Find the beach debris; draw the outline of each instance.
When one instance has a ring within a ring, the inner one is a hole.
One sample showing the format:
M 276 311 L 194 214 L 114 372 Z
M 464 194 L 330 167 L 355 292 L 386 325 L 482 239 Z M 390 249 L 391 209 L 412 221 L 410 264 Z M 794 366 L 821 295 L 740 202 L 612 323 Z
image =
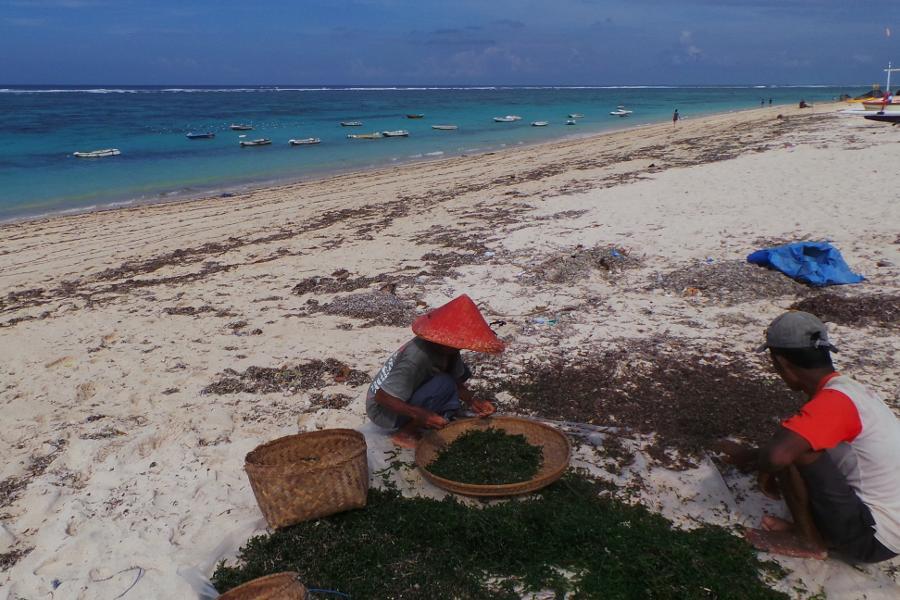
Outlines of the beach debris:
M 218 564 L 211 581 L 220 593 L 272 572 L 296 571 L 321 588 L 339 590 L 357 600 L 395 598 L 414 600 L 436 598 L 517 600 L 552 591 L 554 598 L 672 598 L 755 598 L 761 600 L 787 599 L 787 595 L 769 588 L 764 579 L 787 574 L 762 561 L 747 542 L 723 527 L 702 524 L 689 530 L 675 527 L 670 521 L 644 507 L 609 498 L 608 485 L 572 471 L 556 483 L 522 500 L 473 506 L 449 497 L 442 501 L 420 497 L 405 497 L 396 489 L 369 489 L 366 508 L 311 521 L 251 538 L 239 551 L 236 562 Z M 370 574 L 392 565 L 390 576 L 374 577 Z
M 807 298 L 794 304 L 789 308 L 812 313 L 824 321 L 847 325 L 852 325 L 894 327 L 900 326 L 900 296 L 889 294 L 876 294 L 853 296 L 846 296 L 829 292 L 825 292 Z
M 826 241 L 803 241 L 757 250 L 746 257 L 748 262 L 780 271 L 789 277 L 814 286 L 824 286 L 860 283 L 865 280 L 863 276 L 852 271 L 843 258 L 839 250 Z
M 543 462 L 543 452 L 541 447 L 530 444 L 524 435 L 507 433 L 501 429 L 491 428 L 483 430 L 471 430 L 464 433 L 447 446 L 439 451 L 434 460 L 427 465 L 428 472 L 445 479 L 462 483 L 496 485 L 524 482 L 532 479 L 539 470 Z
M 662 289 L 678 295 L 690 298 L 706 298 L 729 305 L 763 299 L 771 299 L 784 296 L 794 296 L 808 292 L 808 287 L 777 272 L 750 264 L 742 260 L 716 260 L 710 263 L 705 260 L 688 263 L 666 273 L 656 273 L 651 276 L 651 282 L 645 289 Z
M 309 396 L 310 406 L 308 411 L 314 411 L 322 409 L 334 409 L 338 410 L 347 408 L 353 400 L 353 397 L 339 393 L 331 393 L 327 394 L 315 393 Z
M 368 374 L 350 367 L 346 364 L 333 358 L 323 360 L 315 359 L 311 361 L 293 366 L 284 366 L 276 368 L 251 366 L 241 373 L 231 369 L 225 369 L 223 376 L 203 389 L 202 394 L 227 394 L 243 392 L 259 394 L 277 392 L 295 393 L 311 389 L 319 389 L 337 383 L 342 383 L 352 386 L 362 385 L 371 381 Z
M 32 546 L 27 548 L 22 548 L 14 549 L 4 553 L 0 553 L 0 572 L 6 571 L 13 566 L 20 560 L 29 554 L 34 549 Z
M 205 305 L 198 307 L 189 306 L 177 307 L 164 307 L 163 312 L 168 315 L 179 315 L 192 316 L 207 312 L 216 312 L 216 308 L 209 305 Z
M 339 296 L 324 304 L 311 300 L 307 302 L 306 310 L 311 313 L 322 313 L 368 320 L 362 327 L 381 326 L 410 326 L 416 314 L 414 306 L 390 292 L 376 290 L 368 292 Z
M 330 277 L 322 276 L 316 276 L 303 279 L 292 288 L 292 294 L 301 295 L 310 293 L 323 294 L 331 294 L 343 292 L 350 292 L 369 287 L 375 283 L 383 283 L 391 280 L 390 275 L 382 274 L 371 277 L 364 276 L 352 277 L 347 269 L 338 269 L 332 273 Z
M 44 474 L 51 463 L 63 452 L 67 443 L 66 439 L 61 438 L 56 440 L 50 440 L 45 443 L 53 447 L 52 451 L 42 456 L 32 456 L 30 462 L 23 475 L 10 477 L 0 482 L 0 509 L 11 505 L 32 480 Z
M 532 271 L 532 276 L 543 281 L 560 284 L 567 283 L 573 283 L 586 279 L 594 272 L 598 272 L 605 277 L 610 278 L 628 269 L 639 267 L 643 263 L 640 259 L 632 255 L 629 250 L 621 247 L 600 245 L 589 248 L 579 245 L 573 249 L 564 251 L 547 258 Z

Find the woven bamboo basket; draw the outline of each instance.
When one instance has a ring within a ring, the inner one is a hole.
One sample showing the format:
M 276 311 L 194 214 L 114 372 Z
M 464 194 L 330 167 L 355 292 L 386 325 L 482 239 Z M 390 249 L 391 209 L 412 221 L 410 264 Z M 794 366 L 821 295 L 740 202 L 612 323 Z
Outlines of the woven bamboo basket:
M 515 417 L 502 416 L 496 417 L 457 420 L 442 429 L 428 432 L 419 443 L 416 449 L 415 460 L 424 477 L 436 486 L 458 494 L 483 497 L 502 497 L 529 493 L 545 487 L 560 478 L 568 467 L 571 451 L 569 440 L 563 433 L 552 427 L 529 419 Z M 507 484 L 489 485 L 464 483 L 441 478 L 430 472 L 427 467 L 436 457 L 440 450 L 451 443 L 458 437 L 469 430 L 478 429 L 484 430 L 489 428 L 502 429 L 507 433 L 524 435 L 529 444 L 542 447 L 543 455 L 543 463 L 537 474 L 531 480 Z
M 299 574 L 295 572 L 283 572 L 255 579 L 245 583 L 233 589 L 218 597 L 218 600 L 308 600 L 308 592 L 304 585 L 299 581 Z
M 245 468 L 259 506 L 270 527 L 278 528 L 352 509 L 365 507 L 369 480 L 365 437 L 360 433 L 350 429 L 330 429 L 281 437 L 258 447 L 246 455 Z

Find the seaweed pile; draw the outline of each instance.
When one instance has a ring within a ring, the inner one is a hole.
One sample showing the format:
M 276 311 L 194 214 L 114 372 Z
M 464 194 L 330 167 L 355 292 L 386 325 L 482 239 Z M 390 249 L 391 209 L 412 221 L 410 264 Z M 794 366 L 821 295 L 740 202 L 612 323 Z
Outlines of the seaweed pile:
M 437 456 L 427 467 L 431 473 L 448 480 L 472 484 L 491 484 L 495 485 L 515 483 L 531 480 L 537 473 L 543 462 L 543 453 L 541 448 L 528 443 L 524 435 L 518 434 L 509 434 L 499 429 L 489 428 L 485 430 L 471 430 L 464 433 L 439 452 Z
M 238 372 L 232 369 L 225 369 L 223 377 L 202 389 L 202 393 L 219 395 L 243 392 L 254 393 L 286 392 L 293 393 L 310 389 L 319 389 L 337 383 L 345 383 L 352 386 L 368 383 L 370 379 L 367 373 L 354 369 L 336 359 L 328 358 L 323 361 L 317 359 L 301 364 L 276 368 L 250 366 L 243 372 Z
M 415 310 L 414 306 L 398 297 L 389 291 L 375 290 L 375 291 L 353 294 L 338 297 L 327 303 L 321 304 L 314 300 L 307 301 L 307 311 L 311 313 L 322 313 L 338 316 L 343 316 L 367 320 L 362 327 L 379 326 L 410 326 L 415 316 Z
M 588 249 L 580 245 L 573 249 L 553 256 L 543 262 L 535 269 L 534 276 L 541 280 L 556 284 L 569 283 L 574 283 L 589 277 L 592 272 L 599 272 L 608 277 L 628 269 L 638 267 L 642 264 L 640 259 L 631 255 L 627 249 L 610 246 L 596 246 Z
M 881 294 L 863 295 L 851 297 L 825 292 L 805 299 L 791 306 L 792 309 L 805 311 L 814 314 L 824 321 L 847 325 L 900 326 L 900 295 Z
M 726 436 L 738 436 L 757 443 L 768 440 L 774 432 L 780 418 L 792 414 L 803 402 L 761 363 L 735 351 L 702 349 L 674 339 L 653 342 L 623 342 L 617 348 L 584 356 L 558 357 L 526 364 L 519 375 L 497 378 L 499 388 L 507 391 L 517 399 L 519 410 L 547 418 L 618 427 L 646 434 L 655 433 L 658 445 L 676 450 L 686 457 L 697 457 L 717 439 Z
M 667 519 L 640 506 L 632 506 L 601 495 L 599 483 L 571 472 L 560 481 L 527 498 L 479 507 L 465 505 L 453 499 L 404 498 L 395 490 L 370 490 L 366 508 L 304 523 L 250 539 L 240 551 L 236 565 L 219 564 L 211 581 L 221 593 L 251 579 L 281 571 L 297 571 L 306 586 L 336 590 L 358 599 L 431 600 L 435 598 L 517 600 L 525 593 L 551 589 L 557 598 L 741 598 L 746 600 L 787 598 L 766 586 L 761 571 L 771 577 L 784 575 L 774 563 L 762 563 L 748 543 L 721 527 L 705 525 L 689 531 L 675 529 Z
M 655 273 L 646 289 L 662 289 L 679 295 L 709 298 L 727 304 L 736 304 L 756 300 L 799 295 L 809 291 L 808 287 L 778 272 L 748 263 L 742 260 L 723 260 L 711 262 L 693 262 L 663 274 Z

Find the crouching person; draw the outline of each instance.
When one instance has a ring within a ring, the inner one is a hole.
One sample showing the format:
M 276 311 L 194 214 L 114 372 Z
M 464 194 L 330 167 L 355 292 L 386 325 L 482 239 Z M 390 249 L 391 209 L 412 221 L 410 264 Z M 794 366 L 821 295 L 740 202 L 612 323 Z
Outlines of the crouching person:
M 375 377 L 367 393 L 366 408 L 368 416 L 375 424 L 394 431 L 392 438 L 396 445 L 414 448 L 422 430 L 444 428 L 465 404 L 479 416 L 488 416 L 496 410 L 489 401 L 476 399 L 464 384 L 471 375 L 471 371 L 461 358 L 460 349 L 489 353 L 503 352 L 504 344 L 491 329 L 472 300 L 465 294 L 448 303 L 417 318 L 412 327 L 414 337 L 391 355 Z

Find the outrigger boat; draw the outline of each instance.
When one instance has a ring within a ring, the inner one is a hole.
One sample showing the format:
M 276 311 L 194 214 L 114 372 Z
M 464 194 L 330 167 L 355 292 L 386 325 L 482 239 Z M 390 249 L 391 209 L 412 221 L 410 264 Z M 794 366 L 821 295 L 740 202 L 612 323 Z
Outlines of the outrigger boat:
M 271 139 L 261 138 L 256 140 L 244 141 L 240 141 L 239 144 L 242 147 L 263 146 L 272 144 Z
M 121 153 L 119 149 L 111 148 L 109 149 L 105 149 L 86 152 L 74 152 L 72 156 L 79 158 L 98 158 L 114 156 L 120 155 Z
M 233 124 L 229 126 L 230 129 L 236 131 L 246 131 L 253 130 L 253 126 L 245 124 Z
M 535 121 L 531 123 L 531 126 L 536 127 L 543 127 L 548 125 L 550 123 L 547 121 Z
M 380 132 L 375 132 L 367 134 L 348 134 L 347 137 L 349 139 L 364 139 L 368 140 L 373 139 L 379 139 L 385 136 Z
M 343 127 L 358 127 L 363 125 L 364 124 L 360 121 L 343 121 L 339 123 Z
M 583 118 L 584 118 L 584 115 L 579 113 L 573 113 L 568 115 L 568 118 L 572 119 Z
M 431 128 L 436 130 L 449 131 L 457 130 L 459 126 L 455 125 L 432 125 Z
M 576 125 L 576 121 L 573 119 L 569 119 L 564 123 L 567 125 Z
M 875 114 L 865 115 L 865 119 L 874 121 L 885 122 L 890 123 L 894 125 L 900 124 L 900 112 L 895 111 L 894 113 L 888 114 L 881 112 Z
M 424 118 L 424 114 L 417 113 L 415 114 L 408 114 L 407 113 L 406 118 L 411 119 L 419 119 Z
M 616 110 L 609 113 L 611 116 L 626 117 L 632 114 L 633 111 L 625 109 L 625 106 L 619 105 Z
M 494 117 L 493 120 L 495 122 L 513 122 L 518 121 L 522 119 L 522 117 L 517 115 L 507 115 L 503 117 Z
M 320 138 L 310 137 L 311 138 L 295 139 L 290 139 L 288 143 L 292 146 L 305 145 L 311 145 L 318 144 L 321 142 Z
M 408 137 L 410 133 L 406 130 L 394 130 L 392 131 L 385 131 L 381 132 L 384 137 Z
M 211 132 L 197 133 L 186 133 L 186 138 L 191 140 L 196 139 L 210 139 L 215 138 L 215 133 Z

